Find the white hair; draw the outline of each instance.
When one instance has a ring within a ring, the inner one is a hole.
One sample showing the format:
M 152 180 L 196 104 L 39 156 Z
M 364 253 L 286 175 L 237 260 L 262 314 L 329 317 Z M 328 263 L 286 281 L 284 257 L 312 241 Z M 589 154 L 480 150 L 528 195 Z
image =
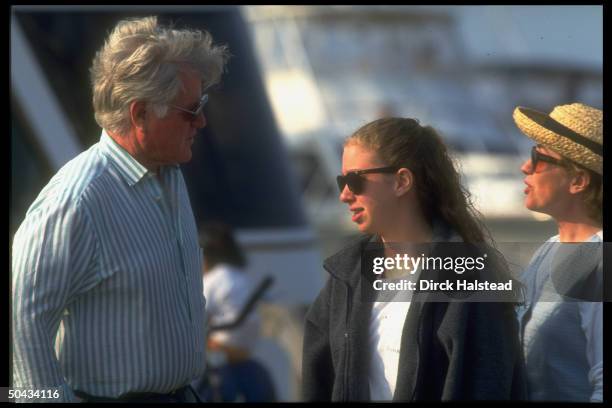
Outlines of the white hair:
M 178 72 L 186 65 L 193 69 L 201 75 L 202 86 L 203 90 L 219 82 L 229 55 L 227 46 L 213 46 L 212 36 L 206 31 L 184 29 L 180 30 L 158 26 L 157 17 L 148 17 L 137 19 L 127 19 L 119 22 L 109 36 L 104 45 L 96 54 L 90 71 L 93 91 L 93 104 L 96 121 L 101 127 L 121 134 L 130 129 L 129 105 L 136 100 L 149 102 L 158 117 L 163 117 L 167 114 L 168 105 L 176 96 L 183 85 Z

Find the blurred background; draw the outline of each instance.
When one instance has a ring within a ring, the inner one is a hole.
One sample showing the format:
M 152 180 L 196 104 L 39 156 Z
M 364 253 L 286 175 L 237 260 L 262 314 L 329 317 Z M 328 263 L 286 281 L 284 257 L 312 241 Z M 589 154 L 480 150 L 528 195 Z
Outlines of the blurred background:
M 22 6 L 11 9 L 11 178 L 9 243 L 39 191 L 62 165 L 99 140 L 100 130 L 94 121 L 88 72 L 94 55 L 120 18 L 155 14 L 164 23 L 210 30 L 216 43 L 227 43 L 233 55 L 222 83 L 211 90 L 205 113 L 209 122 L 194 145 L 194 160 L 182 166 L 197 222 L 223 221 L 236 230 L 238 240 L 247 253 L 249 273 L 257 280 L 271 275 L 276 280 L 261 307 L 264 324 L 256 355 L 271 371 L 280 400 L 298 401 L 299 391 L 303 315 L 326 280 L 321 261 L 342 247 L 356 232 L 346 208 L 339 202 L 335 176 L 340 173 L 343 140 L 361 125 L 382 116 L 414 117 L 440 131 L 454 155 L 471 196 L 497 243 L 540 242 L 556 233 L 552 220 L 524 210 L 522 176 L 519 167 L 527 157 L 532 143 L 515 128 L 511 113 L 517 104 L 548 112 L 556 105 L 579 101 L 602 109 L 603 6 L 129 6 Z

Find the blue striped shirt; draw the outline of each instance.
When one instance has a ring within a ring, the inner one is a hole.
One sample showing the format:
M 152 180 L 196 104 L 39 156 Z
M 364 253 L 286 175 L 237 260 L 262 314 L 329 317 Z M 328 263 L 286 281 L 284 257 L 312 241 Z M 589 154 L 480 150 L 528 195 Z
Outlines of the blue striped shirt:
M 100 141 L 62 167 L 44 188 L 29 209 L 14 238 L 12 252 L 13 387 L 59 388 L 63 400 L 72 400 L 74 388 L 96 396 L 117 397 L 128 392 L 151 392 L 166 393 L 184 385 L 203 373 L 205 368 L 205 305 L 201 275 L 202 253 L 198 243 L 197 230 L 186 187 L 179 166 L 163 166 L 157 176 L 141 165 L 103 131 Z M 64 328 L 64 335 L 56 357 L 54 342 L 61 321 Z

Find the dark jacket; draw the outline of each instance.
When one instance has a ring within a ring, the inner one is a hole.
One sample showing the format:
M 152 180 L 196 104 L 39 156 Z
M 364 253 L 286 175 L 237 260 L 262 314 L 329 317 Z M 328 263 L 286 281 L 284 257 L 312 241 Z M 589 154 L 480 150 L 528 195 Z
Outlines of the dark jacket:
M 513 303 L 438 302 L 424 302 L 422 296 L 414 295 L 403 328 L 399 360 L 399 369 L 394 397 L 394 401 L 429 400 L 493 400 L 526 399 L 526 392 L 523 360 L 519 345 L 518 330 Z M 324 267 L 330 274 L 328 281 L 306 315 L 303 355 L 303 396 L 306 401 L 369 401 L 368 330 L 373 302 L 362 301 L 361 284 L 369 284 L 361 276 L 361 252 L 364 245 L 372 239 L 368 235 L 325 261 Z

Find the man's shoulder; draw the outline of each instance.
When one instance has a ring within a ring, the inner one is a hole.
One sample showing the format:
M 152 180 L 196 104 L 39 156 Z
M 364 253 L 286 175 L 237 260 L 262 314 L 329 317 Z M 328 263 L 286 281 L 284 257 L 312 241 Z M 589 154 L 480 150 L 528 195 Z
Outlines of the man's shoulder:
M 97 144 L 95 144 L 87 150 L 81 153 L 69 161 L 60 168 L 41 191 L 36 199 L 28 211 L 30 213 L 41 208 L 52 206 L 80 205 L 82 197 L 98 182 L 96 181 L 108 173 L 108 162 L 106 158 L 98 152 Z

